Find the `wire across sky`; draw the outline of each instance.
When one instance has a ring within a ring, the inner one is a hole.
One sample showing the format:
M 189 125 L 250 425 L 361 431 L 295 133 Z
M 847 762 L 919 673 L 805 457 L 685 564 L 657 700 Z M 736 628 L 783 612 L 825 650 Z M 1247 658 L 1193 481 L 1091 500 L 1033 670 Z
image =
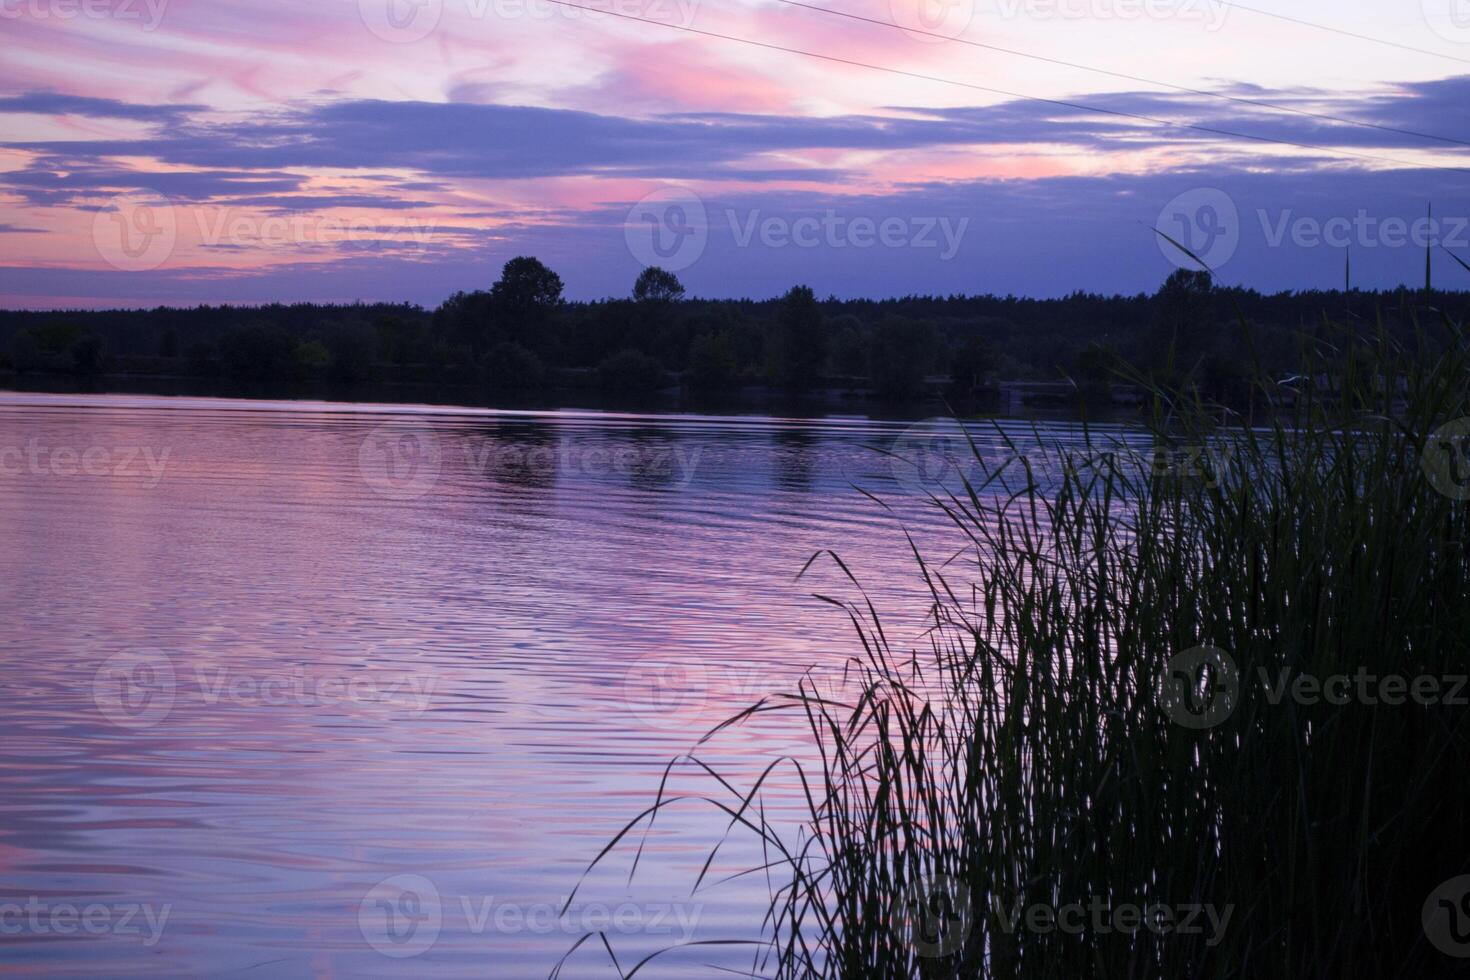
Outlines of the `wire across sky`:
M 1162 117 L 1064 99 L 1050 98 L 843 57 L 655 19 L 567 0 L 545 0 L 549 4 L 729 42 L 925 81 L 959 87 L 1017 100 L 1049 105 L 1089 113 L 1129 119 L 1163 127 L 1202 133 L 1212 136 L 1295 148 L 1411 168 L 1470 174 L 1470 168 L 1422 163 L 1376 154 L 1363 153 L 1331 145 L 1313 143 L 1167 119 Z M 816 10 L 826 9 L 806 4 L 793 4 Z M 1357 125 L 1361 123 L 1341 118 L 1336 121 Z M 1432 139 L 1449 139 L 1421 134 L 1412 134 Z
M 1112 70 L 978 41 L 960 36 L 953 36 L 795 0 L 775 0 L 780 3 L 823 14 L 990 51 L 1137 83 L 1167 88 L 1180 92 L 1257 108 L 1262 108 L 1330 122 L 1469 147 L 1470 141 L 1339 116 L 1272 102 L 1190 87 L 1146 77 Z

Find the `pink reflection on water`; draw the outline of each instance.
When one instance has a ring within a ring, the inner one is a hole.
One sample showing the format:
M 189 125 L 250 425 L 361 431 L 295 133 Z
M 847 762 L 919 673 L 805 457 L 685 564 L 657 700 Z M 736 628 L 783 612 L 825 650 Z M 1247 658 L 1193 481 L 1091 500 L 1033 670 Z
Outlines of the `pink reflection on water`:
M 926 541 L 945 542 L 933 515 L 899 498 L 890 516 L 848 485 L 894 491 L 886 460 L 865 446 L 891 440 L 904 426 L 869 422 L 454 411 L 124 397 L 0 396 L 0 446 L 153 451 L 164 471 L 62 475 L 46 464 L 0 478 L 0 588 L 7 627 L 1 638 L 0 901 L 94 906 L 116 917 L 124 904 L 168 915 L 157 938 L 112 927 L 94 936 L 29 927 L 0 939 L 7 968 L 76 975 L 228 972 L 264 966 L 274 975 L 545 974 L 601 909 L 625 913 L 618 954 L 637 957 L 689 937 L 653 923 L 680 911 L 700 938 L 756 938 L 768 885 L 754 875 L 690 895 L 700 867 L 728 820 L 708 807 L 680 806 L 659 819 L 631 885 L 631 852 L 615 854 L 584 883 L 569 917 L 542 928 L 544 906 L 560 907 L 602 847 L 652 799 L 665 764 L 735 710 L 791 687 L 803 671 L 840 694 L 843 661 L 858 652 L 843 618 L 809 593 L 852 591 L 829 566 L 794 579 L 814 551 L 833 546 L 863 578 L 896 635 L 917 642 L 925 602 L 899 522 Z M 752 779 L 772 756 L 804 752 L 800 721 L 768 718 L 717 740 L 699 754 L 737 782 Z M 385 475 L 365 441 L 386 425 L 430 434 L 438 456 L 432 479 Z M 715 868 L 726 875 L 760 862 L 752 841 L 731 837 Z M 608 975 L 593 956 L 567 975 Z M 423 895 L 396 882 L 405 874 L 432 883 Z M 664 975 L 678 976 L 695 961 L 669 957 Z M 698 783 L 679 770 L 670 784 L 696 794 Z M 769 796 L 776 812 L 790 780 Z

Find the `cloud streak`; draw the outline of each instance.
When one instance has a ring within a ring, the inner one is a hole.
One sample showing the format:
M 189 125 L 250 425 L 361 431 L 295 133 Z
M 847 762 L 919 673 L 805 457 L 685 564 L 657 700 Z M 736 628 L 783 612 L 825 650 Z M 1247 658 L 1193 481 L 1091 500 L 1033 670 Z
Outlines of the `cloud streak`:
M 988 250 L 967 240 L 956 265 L 930 267 L 925 255 L 835 254 L 729 246 L 712 226 L 710 252 L 720 276 L 698 268 L 689 274 L 708 294 L 771 294 L 801 275 L 840 294 L 1068 288 L 1091 275 L 1051 263 L 1059 235 L 1079 242 L 1078 262 L 1091 261 L 1123 289 L 1157 277 L 1153 235 L 1138 249 L 1120 248 L 1112 228 L 1155 222 L 1164 203 L 1189 189 L 1235 181 L 1258 210 L 1341 209 L 1354 200 L 1385 213 L 1413 215 L 1394 187 L 1447 202 L 1463 197 L 1465 175 L 1418 166 L 1386 166 L 1332 153 L 1332 149 L 1458 167 L 1469 152 L 1428 139 L 1167 93 L 1097 92 L 1073 99 L 1110 112 L 1021 100 L 966 106 L 893 105 L 865 113 L 664 112 L 635 116 L 547 106 L 328 97 L 227 113 L 188 101 L 144 104 L 34 91 L 0 99 L 0 119 L 42 116 L 130 126 L 114 137 L 10 138 L 0 148 L 13 164 L 0 171 L 0 233 L 26 232 L 38 261 L 12 260 L 6 274 L 11 296 L 82 296 L 90 269 L 99 298 L 148 293 L 149 302 L 261 297 L 272 281 L 290 298 L 326 298 L 313 291 L 355 281 L 366 298 L 437 300 L 440 288 L 483 285 L 486 268 L 521 250 L 562 262 L 574 295 L 616 293 L 637 269 L 619 238 L 632 201 L 669 182 L 697 189 L 717 217 L 726 211 L 787 221 L 839 211 L 850 217 L 932 216 L 967 220 L 973 233 L 1006 245 Z M 178 207 L 224 209 L 230 217 L 342 214 L 365 226 L 401 227 L 404 220 L 445 230 L 410 256 L 389 239 L 302 243 L 277 249 L 181 237 L 166 267 L 119 280 L 102 259 L 86 261 L 93 217 L 120 194 L 164 196 Z M 1470 121 L 1470 76 L 1390 85 L 1365 98 L 1307 90 L 1230 90 L 1401 129 L 1463 132 Z M 1265 275 L 1315 270 L 1321 252 L 1273 251 L 1273 261 L 1252 265 L 1248 245 L 1236 268 Z M 1228 131 L 1325 148 L 1309 152 L 1234 138 Z M 1216 129 L 1217 133 L 1154 124 L 1141 116 Z M 1387 276 L 1402 266 L 1397 254 L 1381 266 Z M 1093 248 L 1111 257 L 1098 267 Z

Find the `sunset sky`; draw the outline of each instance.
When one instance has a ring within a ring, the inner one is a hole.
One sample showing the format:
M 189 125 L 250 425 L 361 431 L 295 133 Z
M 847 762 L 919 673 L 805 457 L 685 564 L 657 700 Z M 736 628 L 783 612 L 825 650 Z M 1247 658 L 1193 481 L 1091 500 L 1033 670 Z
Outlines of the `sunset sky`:
M 533 253 L 561 274 L 572 299 L 625 294 L 645 262 L 674 266 L 693 295 L 767 297 L 803 281 L 825 296 L 984 292 L 1033 295 L 1152 290 L 1182 259 L 1152 229 L 1186 240 L 1225 282 L 1269 290 L 1340 287 L 1349 248 L 1358 286 L 1420 282 L 1427 239 L 1470 261 L 1470 0 L 1257 0 L 1244 6 L 1188 0 L 813 0 L 877 24 L 774 0 L 575 0 L 624 17 L 526 0 L 0 0 L 0 306 L 20 307 L 387 300 L 436 304 L 454 290 L 487 287 L 508 257 Z M 1470 275 L 1436 248 L 1440 284 L 1470 288 Z

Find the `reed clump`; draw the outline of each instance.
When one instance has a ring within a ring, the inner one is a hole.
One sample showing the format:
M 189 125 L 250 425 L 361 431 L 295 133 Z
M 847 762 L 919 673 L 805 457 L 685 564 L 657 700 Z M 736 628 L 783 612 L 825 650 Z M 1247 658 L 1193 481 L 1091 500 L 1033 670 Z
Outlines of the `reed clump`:
M 1308 347 L 1296 378 L 1257 377 L 1234 410 L 1212 405 L 1185 391 L 1154 388 L 1148 453 L 1093 439 L 1040 480 L 1025 446 L 932 498 L 967 544 L 962 562 L 917 562 L 933 599 L 932 628 L 919 649 L 897 647 L 865 599 L 836 599 L 858 634 L 861 695 L 838 701 L 805 687 L 754 706 L 707 737 L 720 739 L 758 714 L 795 712 L 821 765 L 798 768 L 806 802 L 800 835 L 781 834 L 762 815 L 762 795 L 785 762 L 751 786 L 735 787 L 710 771 L 715 790 L 703 799 L 762 841 L 774 884 L 750 972 L 772 977 L 1219 978 L 1434 977 L 1464 975 L 1421 919 L 1431 895 L 1445 880 L 1470 872 L 1470 692 L 1455 681 L 1470 672 L 1470 503 L 1469 437 L 1450 423 L 1470 415 L 1470 363 L 1464 338 L 1447 327 L 1438 342 L 1343 335 Z M 629 831 L 673 802 L 662 795 Z M 1458 922 L 1470 956 L 1470 918 Z

